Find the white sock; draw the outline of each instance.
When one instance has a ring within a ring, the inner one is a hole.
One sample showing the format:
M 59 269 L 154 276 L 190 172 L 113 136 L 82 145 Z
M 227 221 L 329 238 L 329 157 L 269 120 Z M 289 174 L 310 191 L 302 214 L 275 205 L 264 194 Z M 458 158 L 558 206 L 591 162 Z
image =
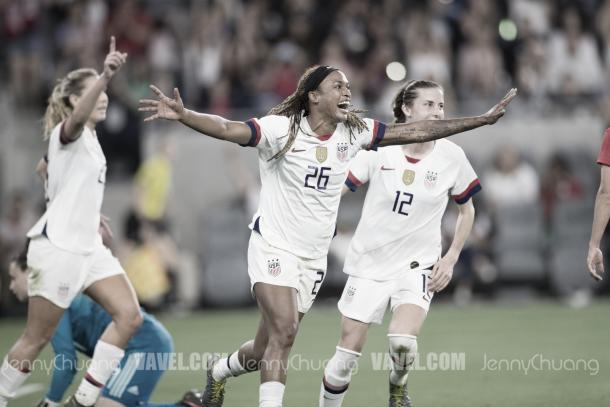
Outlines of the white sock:
M 88 406 L 94 405 L 102 389 L 114 371 L 119 365 L 124 355 L 124 350 L 114 345 L 98 340 L 94 352 L 89 369 L 78 388 L 75 394 L 76 400 L 81 404 Z
M 239 360 L 238 355 L 238 351 L 235 351 L 228 357 L 220 359 L 214 366 L 212 373 L 213 378 L 218 381 L 224 380 L 229 377 L 236 377 L 248 372 L 250 371 L 243 367 Z
M 389 378 L 390 382 L 394 385 L 404 386 L 407 382 L 409 371 L 417 354 L 418 345 L 416 336 L 412 335 L 388 334 L 389 341 L 390 345 L 389 349 L 392 362 L 392 370 Z
M 282 407 L 285 385 L 280 382 L 273 381 L 267 382 L 261 384 L 259 388 L 259 407 Z
M 337 346 L 335 353 L 328 363 L 324 371 L 324 375 L 320 390 L 319 407 L 339 407 L 341 406 L 351 379 L 352 372 L 357 365 L 357 361 L 361 353 Z
M 31 373 L 25 373 L 15 368 L 8 363 L 8 359 L 5 357 L 0 368 L 0 407 L 6 407 L 8 400 L 14 398 L 16 390 L 26 381 L 30 374 Z

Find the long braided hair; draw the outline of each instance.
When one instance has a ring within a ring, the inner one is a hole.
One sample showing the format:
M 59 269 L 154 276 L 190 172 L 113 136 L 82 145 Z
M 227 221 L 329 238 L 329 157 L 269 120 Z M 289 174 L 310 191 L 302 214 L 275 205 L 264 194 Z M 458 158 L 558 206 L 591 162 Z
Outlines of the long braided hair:
M 97 71 L 91 68 L 80 68 L 70 72 L 64 77 L 58 80 L 53 90 L 51 95 L 48 99 L 48 105 L 43 120 L 43 134 L 44 140 L 48 139 L 53 128 L 59 123 L 66 119 L 72 113 L 73 107 L 68 97 L 73 94 L 77 95 L 81 95 L 84 89 L 86 79 L 99 76 Z
M 283 157 L 293 144 L 299 130 L 303 111 L 306 117 L 309 113 L 309 103 L 308 93 L 318 88 L 316 84 L 314 89 L 309 89 L 316 75 L 323 74 L 324 70 L 326 74 L 339 69 L 327 66 L 312 66 L 306 70 L 299 80 L 297 87 L 294 93 L 289 96 L 283 101 L 268 112 L 269 115 L 276 115 L 285 116 L 290 118 L 288 134 L 288 140 L 281 150 L 272 157 L 269 161 Z M 368 128 L 363 119 L 358 116 L 359 113 L 363 113 L 363 110 L 353 109 L 348 112 L 345 125 L 349 130 L 351 143 L 355 131 L 359 132 Z
M 394 117 L 394 123 L 404 123 L 407 119 L 402 109 L 402 105 L 411 106 L 418 95 L 417 89 L 434 88 L 438 88 L 442 89 L 442 86 L 436 82 L 424 80 L 410 80 L 402 87 L 396 95 L 393 101 L 392 106 Z

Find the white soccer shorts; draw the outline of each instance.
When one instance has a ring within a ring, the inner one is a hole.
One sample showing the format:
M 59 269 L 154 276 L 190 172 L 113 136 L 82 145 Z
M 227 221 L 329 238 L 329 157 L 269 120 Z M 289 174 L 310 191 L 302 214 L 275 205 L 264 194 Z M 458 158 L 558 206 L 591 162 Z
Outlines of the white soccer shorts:
M 427 312 L 434 293 L 426 291 L 431 270 L 419 270 L 411 272 L 407 270 L 402 278 L 385 281 L 379 281 L 353 276 L 349 276 L 338 304 L 339 311 L 346 317 L 365 323 L 372 323 L 381 324 L 389 302 L 392 312 L 401 304 L 411 304 L 421 307 Z
M 67 309 L 75 297 L 94 283 L 100 280 L 116 275 L 123 274 L 124 271 L 119 262 L 106 247 L 99 243 L 92 254 L 77 254 L 55 247 L 46 236 L 40 236 L 30 241 L 27 257 L 28 266 L 30 270 L 28 281 L 28 296 L 40 296 L 45 298 L 62 308 Z
M 274 247 L 268 244 L 258 232 L 252 231 L 248 249 L 248 269 L 253 295 L 255 283 L 264 283 L 274 285 L 292 287 L 297 290 L 297 303 L 299 312 L 306 313 L 312 305 L 325 277 L 327 264 L 326 256 L 316 259 L 306 259 L 295 255 L 285 250 Z

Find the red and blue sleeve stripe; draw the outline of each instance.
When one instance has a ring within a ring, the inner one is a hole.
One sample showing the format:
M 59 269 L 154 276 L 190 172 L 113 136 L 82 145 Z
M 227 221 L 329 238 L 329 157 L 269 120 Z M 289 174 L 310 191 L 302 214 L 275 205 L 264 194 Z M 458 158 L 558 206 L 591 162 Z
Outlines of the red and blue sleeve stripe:
M 461 204 L 459 205 L 466 203 L 471 197 L 482 189 L 480 183 L 478 179 L 474 179 L 476 180 L 472 181 L 465 191 L 460 194 L 456 196 L 452 196 L 456 203 Z
M 385 124 L 376 120 L 374 120 L 373 136 L 371 142 L 369 146 L 369 150 L 374 150 L 376 151 L 383 138 L 385 134 L 386 126 Z
M 251 136 L 249 141 L 245 144 L 240 144 L 241 146 L 246 147 L 256 147 L 260 141 L 261 136 L 261 132 L 260 127 L 258 123 L 255 119 L 250 119 L 245 122 L 249 127 L 251 131 Z
M 345 185 L 353 192 L 355 192 L 359 186 L 363 184 L 360 180 L 353 175 L 351 171 L 350 171 L 345 182 Z

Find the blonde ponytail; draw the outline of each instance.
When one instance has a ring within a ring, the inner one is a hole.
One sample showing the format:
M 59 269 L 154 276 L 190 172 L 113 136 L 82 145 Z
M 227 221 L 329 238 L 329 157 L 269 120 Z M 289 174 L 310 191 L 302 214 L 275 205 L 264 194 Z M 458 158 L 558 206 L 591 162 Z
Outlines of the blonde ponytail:
M 82 68 L 70 72 L 65 77 L 58 80 L 49 98 L 46 110 L 43 119 L 43 139 L 47 141 L 51 133 L 55 126 L 68 118 L 72 111 L 73 107 L 69 99 L 70 95 L 74 94 L 80 96 L 84 88 L 84 83 L 87 78 L 99 76 L 96 70 L 89 68 Z

